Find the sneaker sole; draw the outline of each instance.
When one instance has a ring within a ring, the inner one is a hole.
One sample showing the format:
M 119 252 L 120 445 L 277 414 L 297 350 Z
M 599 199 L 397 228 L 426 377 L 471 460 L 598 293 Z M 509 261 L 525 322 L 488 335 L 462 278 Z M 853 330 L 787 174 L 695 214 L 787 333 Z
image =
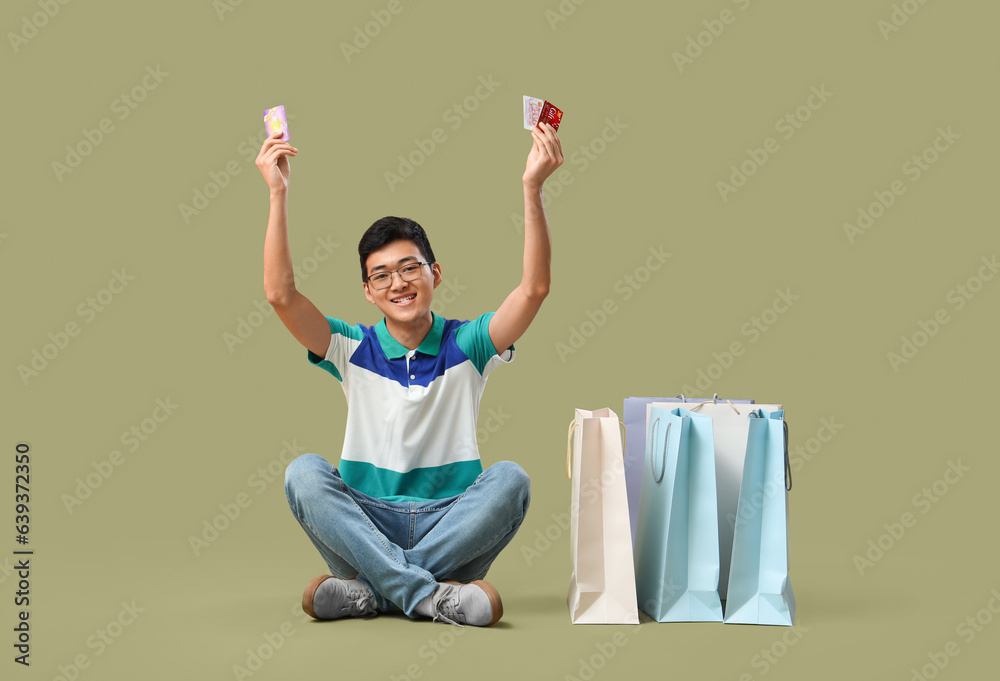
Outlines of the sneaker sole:
M 471 582 L 461 582 L 454 580 L 443 580 L 447 583 L 456 585 L 471 584 L 478 586 L 487 594 L 490 602 L 493 615 L 491 619 L 485 626 L 491 626 L 501 619 L 503 612 L 502 602 L 499 593 L 493 585 L 483 580 L 478 580 Z
M 317 590 L 321 583 L 333 576 L 328 574 L 316 577 L 308 583 L 303 595 L 302 604 L 303 611 L 313 618 L 319 620 L 320 618 L 316 614 L 313 608 L 314 597 Z

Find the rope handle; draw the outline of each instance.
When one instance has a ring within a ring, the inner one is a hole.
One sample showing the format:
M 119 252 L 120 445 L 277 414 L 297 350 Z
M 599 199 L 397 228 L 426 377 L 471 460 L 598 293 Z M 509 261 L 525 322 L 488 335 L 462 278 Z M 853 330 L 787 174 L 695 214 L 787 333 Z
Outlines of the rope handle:
M 717 392 L 712 400 L 707 400 L 698 404 L 689 410 L 693 412 L 696 411 L 705 404 L 709 403 L 718 404 Z M 725 401 L 733 410 L 737 415 L 741 415 L 741 412 L 737 408 L 731 401 L 727 399 Z
M 579 423 L 575 418 L 569 426 L 567 442 L 567 450 L 566 465 L 567 479 L 571 479 L 571 461 L 572 439 L 573 433 L 575 429 L 579 424 Z
M 651 427 L 652 436 L 650 439 L 650 465 L 654 481 L 658 484 L 660 484 L 665 473 L 665 464 L 667 453 L 667 443 L 671 424 L 668 423 L 664 439 L 663 454 L 661 464 L 661 470 L 658 478 L 657 477 L 654 464 L 654 457 L 653 444 L 656 438 L 655 434 L 657 425 L 660 420 L 658 416 L 654 421 Z
M 789 492 L 792 488 L 792 475 L 789 457 L 789 433 L 787 421 L 782 418 L 784 441 L 784 474 L 785 490 Z M 748 418 L 759 418 L 757 410 L 749 412 Z
M 789 439 L 788 426 L 787 422 L 782 419 L 784 432 L 784 452 L 785 474 L 785 487 L 786 491 L 790 491 L 792 487 L 792 480 L 789 456 L 789 446 L 788 448 Z

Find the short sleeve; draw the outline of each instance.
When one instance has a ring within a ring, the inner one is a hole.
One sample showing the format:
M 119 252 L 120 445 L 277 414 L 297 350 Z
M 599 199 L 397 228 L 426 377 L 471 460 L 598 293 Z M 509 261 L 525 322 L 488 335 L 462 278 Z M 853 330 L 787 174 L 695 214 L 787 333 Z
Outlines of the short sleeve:
M 490 312 L 482 315 L 474 320 L 462 325 L 456 332 L 456 343 L 463 353 L 470 358 L 477 369 L 484 377 L 498 365 L 512 362 L 515 356 L 515 349 L 512 345 L 500 354 L 494 346 L 489 334 L 489 323 L 495 312 Z
M 330 343 L 325 356 L 321 357 L 307 349 L 307 358 L 310 363 L 323 369 L 335 377 L 339 381 L 343 381 L 343 373 L 347 370 L 351 356 L 364 337 L 364 333 L 360 325 L 351 326 L 336 318 L 326 317 L 331 331 Z

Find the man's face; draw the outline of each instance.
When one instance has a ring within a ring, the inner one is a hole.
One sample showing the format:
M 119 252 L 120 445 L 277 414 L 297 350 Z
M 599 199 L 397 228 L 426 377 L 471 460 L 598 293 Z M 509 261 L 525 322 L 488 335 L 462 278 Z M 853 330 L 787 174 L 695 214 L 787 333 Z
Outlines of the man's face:
M 403 324 L 419 322 L 429 315 L 434 290 L 441 282 L 441 271 L 438 263 L 430 265 L 421 265 L 418 277 L 411 281 L 404 281 L 398 272 L 391 275 L 391 284 L 385 289 L 375 289 L 371 282 L 363 283 L 367 300 L 377 306 L 387 319 Z M 426 261 L 414 242 L 407 240 L 396 240 L 369 254 L 366 264 L 367 274 L 370 277 L 380 272 L 394 271 L 409 264 Z

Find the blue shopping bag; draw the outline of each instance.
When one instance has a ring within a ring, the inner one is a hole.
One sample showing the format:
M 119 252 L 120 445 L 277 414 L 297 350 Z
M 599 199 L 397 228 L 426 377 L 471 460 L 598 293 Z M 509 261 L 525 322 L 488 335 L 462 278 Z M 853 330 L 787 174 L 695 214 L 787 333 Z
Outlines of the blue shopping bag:
M 650 411 L 634 550 L 636 586 L 639 607 L 659 622 L 696 621 L 722 621 L 722 608 L 718 590 L 720 568 L 718 522 L 713 426 L 711 418 L 679 408 L 669 410 L 653 406 Z
M 759 624 L 792 626 L 794 618 L 795 601 L 789 577 L 789 546 L 787 493 L 791 483 L 788 455 L 788 433 L 783 410 L 769 412 L 758 408 L 751 415 L 736 520 L 725 616 L 725 623 Z

